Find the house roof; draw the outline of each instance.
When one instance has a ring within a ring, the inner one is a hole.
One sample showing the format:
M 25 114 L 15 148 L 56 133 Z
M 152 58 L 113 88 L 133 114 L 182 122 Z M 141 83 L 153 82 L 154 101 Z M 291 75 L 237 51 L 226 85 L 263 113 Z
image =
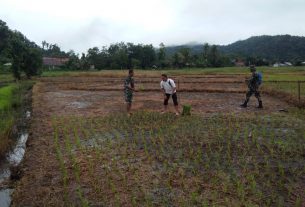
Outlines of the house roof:
M 69 61 L 69 58 L 61 58 L 47 57 L 43 57 L 43 65 L 52 66 L 61 66 L 65 64 L 65 63 Z

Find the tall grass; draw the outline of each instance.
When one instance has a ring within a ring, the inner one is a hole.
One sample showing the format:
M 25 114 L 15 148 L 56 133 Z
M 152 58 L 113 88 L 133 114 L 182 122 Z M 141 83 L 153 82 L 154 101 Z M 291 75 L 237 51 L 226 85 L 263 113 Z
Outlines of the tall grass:
M 0 158 L 4 156 L 13 141 L 10 138 L 13 131 L 13 127 L 17 120 L 20 115 L 20 110 L 25 100 L 24 95 L 32 86 L 34 82 L 25 81 L 27 82 L 23 82 L 16 84 L 11 84 L 5 87 L 0 88 Z
M 12 100 L 13 96 L 13 92 L 16 88 L 16 85 L 8 85 L 10 86 L 5 86 L 7 87 L 0 88 L 0 110 L 4 110 L 8 109 L 11 105 Z
M 2 158 L 6 152 L 11 143 L 9 138 L 11 135 L 14 122 L 15 119 L 11 113 L 7 113 L 3 111 L 1 111 L 0 114 L 1 119 L 0 120 L 0 158 Z

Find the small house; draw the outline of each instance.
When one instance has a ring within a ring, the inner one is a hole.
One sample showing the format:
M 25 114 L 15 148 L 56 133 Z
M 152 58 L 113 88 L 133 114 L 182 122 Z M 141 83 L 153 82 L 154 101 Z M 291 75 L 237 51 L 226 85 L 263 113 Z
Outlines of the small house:
M 44 66 L 48 66 L 50 70 L 51 69 L 55 69 L 54 68 L 62 66 L 66 64 L 69 60 L 69 58 L 61 58 L 47 57 L 43 57 L 43 64 Z
M 281 62 L 276 62 L 277 63 L 273 64 L 273 67 L 286 67 L 293 66 L 292 63 L 288 62 L 280 63 Z

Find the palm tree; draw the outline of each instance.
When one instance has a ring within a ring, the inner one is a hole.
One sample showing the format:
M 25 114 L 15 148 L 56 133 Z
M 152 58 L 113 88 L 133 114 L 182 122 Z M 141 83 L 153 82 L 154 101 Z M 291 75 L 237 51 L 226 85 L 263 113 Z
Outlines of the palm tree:
M 44 49 L 47 44 L 48 43 L 44 40 L 43 42 L 42 40 L 42 45 L 43 49 L 44 51 Z

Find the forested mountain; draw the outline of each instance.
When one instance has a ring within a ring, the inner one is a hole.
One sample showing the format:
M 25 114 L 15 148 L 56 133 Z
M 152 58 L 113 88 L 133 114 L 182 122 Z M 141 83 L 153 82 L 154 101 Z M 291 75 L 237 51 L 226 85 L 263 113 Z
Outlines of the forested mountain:
M 305 37 L 287 35 L 283 35 L 271 36 L 264 35 L 262 36 L 257 36 L 251 37 L 245 40 L 238 41 L 228 45 L 217 46 L 218 50 L 224 55 L 234 58 L 241 58 L 246 59 L 250 57 L 265 59 L 271 62 L 280 62 L 289 61 L 294 62 L 301 61 L 305 61 Z M 202 53 L 203 49 L 203 44 L 199 44 L 195 45 L 188 45 L 172 46 L 166 47 L 166 54 L 171 55 L 178 51 L 182 48 L 189 48 L 192 54 L 198 54 Z
M 203 49 L 203 45 L 198 43 L 199 44 L 189 44 L 173 46 L 168 46 L 164 49 L 166 49 L 166 55 L 171 56 L 173 56 L 175 53 L 184 48 L 189 48 L 192 55 L 193 54 L 197 54 L 197 55 L 202 53 Z
M 225 46 L 219 46 L 219 50 L 224 53 L 228 55 L 236 55 L 246 57 L 259 57 L 267 59 L 273 61 L 289 61 L 294 62 L 298 60 L 305 61 L 305 37 L 294 36 L 286 35 L 268 36 L 264 35 L 265 36 L 256 36 L 242 41 L 238 41 L 232 44 Z

